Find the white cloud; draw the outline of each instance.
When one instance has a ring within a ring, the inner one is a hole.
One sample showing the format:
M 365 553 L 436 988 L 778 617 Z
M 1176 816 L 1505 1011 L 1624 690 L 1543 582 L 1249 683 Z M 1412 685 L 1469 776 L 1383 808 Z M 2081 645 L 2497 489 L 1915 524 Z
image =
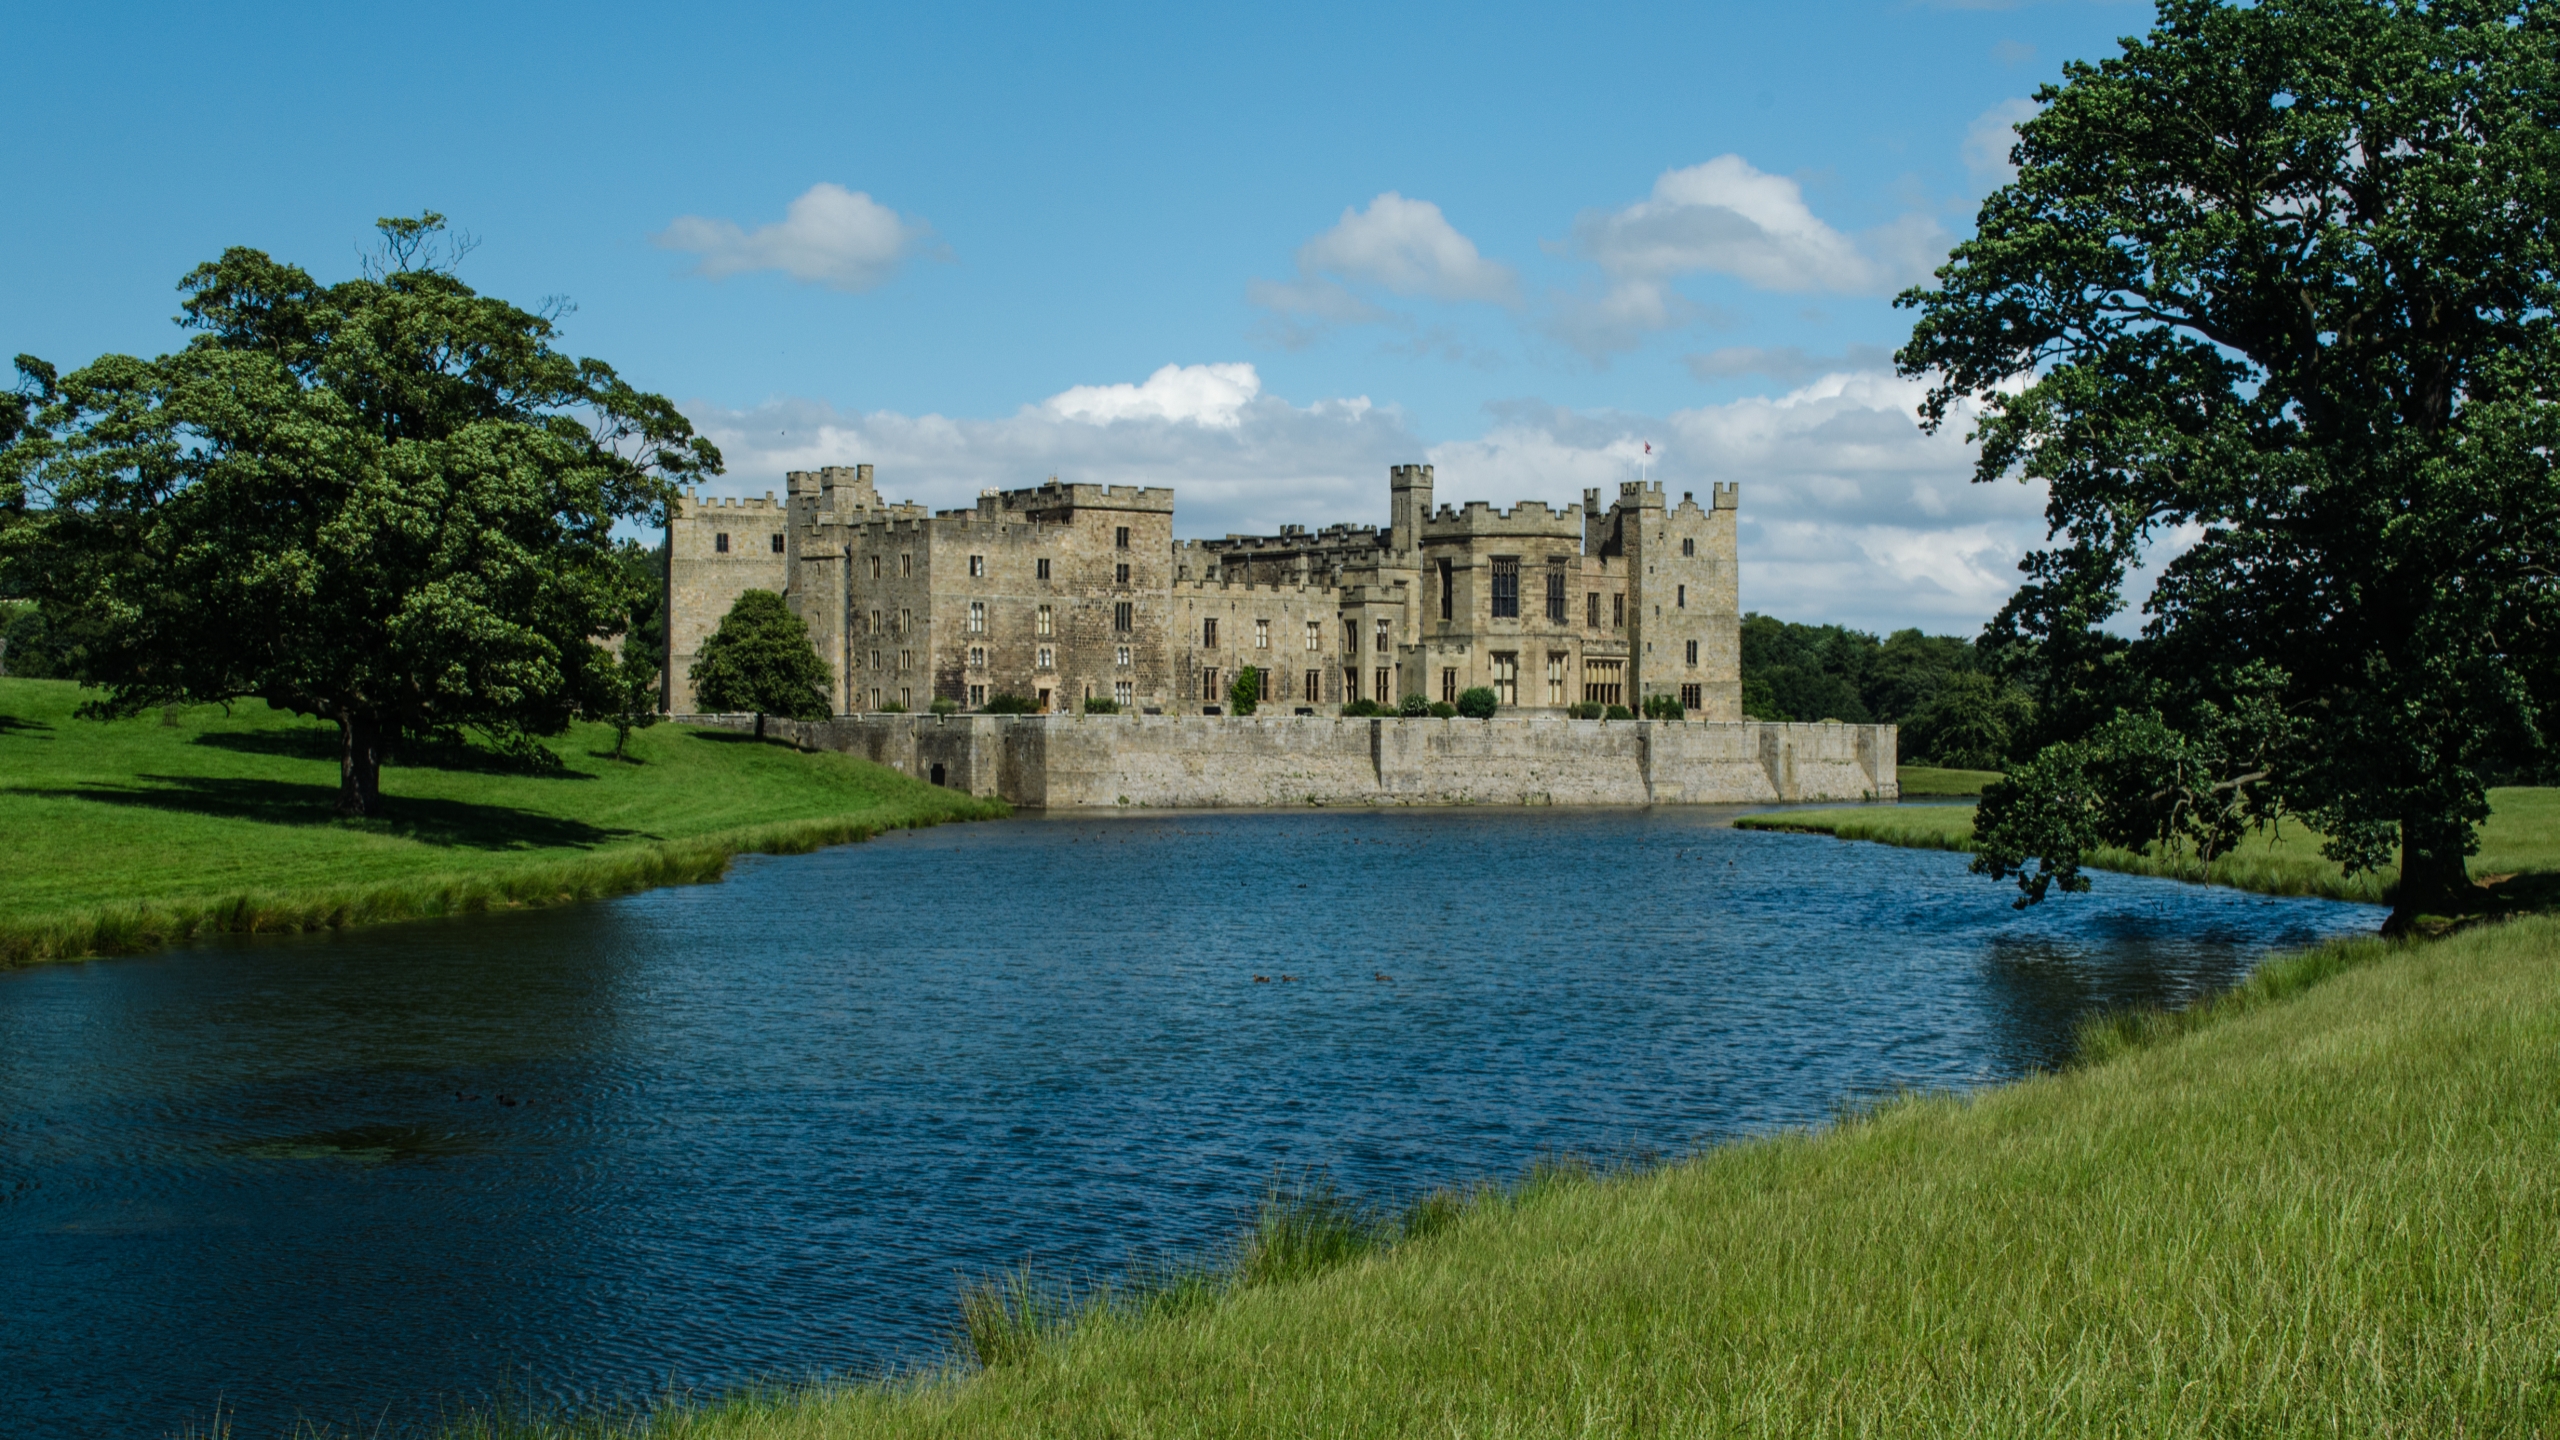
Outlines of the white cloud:
M 1365 213 L 1347 207 L 1337 225 L 1303 245 L 1296 258 L 1301 275 L 1329 274 L 1349 280 L 1375 283 L 1398 295 L 1423 295 L 1442 300 L 1511 304 L 1517 301 L 1517 278 L 1509 267 L 1482 257 L 1473 242 L 1450 225 L 1437 205 L 1389 191 L 1376 196 Z
M 906 258 L 931 244 L 931 228 L 918 220 L 905 219 L 864 193 L 821 181 L 792 201 L 782 222 L 747 231 L 733 221 L 689 215 L 679 217 L 652 239 L 659 247 L 697 255 L 697 272 L 711 278 L 776 269 L 796 280 L 848 292 L 868 291 L 885 282 Z
M 1242 383 L 1249 366 L 1169 367 L 1140 385 L 1081 386 L 996 420 L 841 412 L 819 402 L 786 399 L 742 411 L 688 403 L 686 414 L 723 449 L 731 473 L 710 488 L 752 494 L 781 489 L 784 470 L 871 461 L 885 495 L 945 508 L 969 505 L 981 487 L 1020 487 L 1047 479 L 1176 487 L 1178 534 L 1270 533 L 1283 523 L 1383 522 L 1387 466 L 1422 458 L 1437 466 L 1437 501 L 1577 505 L 1586 486 L 1614 499 L 1618 483 L 1636 478 L 1650 440 L 1652 475 L 1672 496 L 1740 481 L 1744 606 L 1793 619 L 1970 634 L 1994 613 L 2016 586 L 2015 560 L 2042 539 L 2041 487 L 1972 485 L 1964 415 L 1935 436 L 1922 435 L 1912 414 L 1923 384 L 1874 371 L 1835 372 L 1784 393 L 1686 409 L 1664 417 L 1570 410 L 1522 400 L 1493 407 L 1481 434 L 1428 445 L 1395 408 L 1352 398 L 1297 405 Z M 1075 396 L 1130 396 L 1100 409 Z
M 1944 240 L 1935 222 L 1917 212 L 1855 239 L 1813 215 L 1796 180 L 1759 171 L 1738 155 L 1729 154 L 1659 176 L 1649 198 L 1618 210 L 1586 213 L 1574 225 L 1573 249 L 1598 267 L 1607 283 L 1597 292 L 1558 299 L 1548 330 L 1594 358 L 1635 346 L 1643 333 L 1680 327 L 1701 316 L 1701 309 L 1672 287 L 1677 277 L 1702 273 L 1727 274 L 1766 291 L 1877 294 L 1926 272 Z
M 1101 426 L 1123 421 L 1160 420 L 1227 429 L 1237 428 L 1242 410 L 1258 396 L 1261 386 L 1255 367 L 1247 362 L 1182 366 L 1169 364 L 1158 369 L 1144 383 L 1075 386 L 1045 401 L 1044 408 L 1058 417 Z
M 2016 141 L 2016 126 L 2038 113 L 2038 108 L 2032 100 L 2017 98 L 2001 102 L 1972 121 L 1962 144 L 1962 156 L 1972 178 L 1986 190 L 2014 181 L 2017 171 L 2008 156 Z
M 1278 323 L 1277 339 L 1293 348 L 1317 338 L 1330 326 L 1376 323 L 1410 325 L 1412 318 L 1383 309 L 1358 295 L 1353 286 L 1372 287 L 1397 296 L 1512 306 L 1519 302 L 1518 278 L 1512 268 L 1483 257 L 1472 240 L 1454 228 L 1437 205 L 1389 191 L 1376 196 L 1365 210 L 1347 207 L 1336 225 L 1302 244 L 1295 257 L 1296 277 L 1289 281 L 1252 280 L 1247 288 L 1249 302 L 1272 313 Z

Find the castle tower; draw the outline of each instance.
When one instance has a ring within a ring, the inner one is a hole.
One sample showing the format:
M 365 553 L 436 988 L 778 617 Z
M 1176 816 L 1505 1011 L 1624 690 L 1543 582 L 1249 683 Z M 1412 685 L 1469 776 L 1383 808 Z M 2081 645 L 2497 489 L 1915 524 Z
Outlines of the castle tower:
M 1419 544 L 1421 523 L 1432 511 L 1434 468 L 1428 464 L 1393 465 L 1390 470 L 1391 509 L 1390 548 L 1400 554 L 1411 554 Z

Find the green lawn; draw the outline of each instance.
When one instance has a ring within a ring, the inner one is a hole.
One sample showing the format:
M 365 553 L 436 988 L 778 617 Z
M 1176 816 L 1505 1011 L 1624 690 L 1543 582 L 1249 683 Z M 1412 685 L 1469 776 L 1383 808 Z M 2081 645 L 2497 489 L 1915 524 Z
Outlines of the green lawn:
M 810 847 L 897 826 L 993 813 L 996 808 L 848 757 L 800 752 L 735 734 L 664 726 L 634 734 L 630 761 L 609 760 L 611 729 L 583 725 L 550 743 L 560 768 L 532 768 L 479 750 L 427 751 L 383 771 L 389 817 L 368 823 L 334 819 L 336 730 L 257 704 L 191 708 L 175 717 L 99 722 L 73 715 L 82 693 L 65 682 L 0 680 L 0 841 L 8 882 L 0 887 L 0 962 L 143 947 L 207 929 L 306 927 L 583 896 L 718 875 L 728 856 L 743 850 Z
M 1905 797 L 1978 796 L 1987 783 L 2001 778 L 2001 772 L 1936 768 L 1923 766 L 1898 766 L 1897 776 L 1898 792 Z
M 2250 836 L 2237 851 L 2204 867 L 2183 858 L 2106 849 L 2093 862 L 2097 868 L 2227 884 L 2263 893 L 2315 895 L 2377 903 L 2385 900 L 2396 870 L 2348 877 L 2319 853 L 2320 835 L 2290 823 L 2273 834 Z M 2480 831 L 2481 849 L 2469 864 L 2473 878 L 2490 886 L 2488 899 L 2539 907 L 2550 904 L 2560 886 L 2560 789 L 2512 787 L 2491 790 L 2492 816 Z M 1842 838 L 1920 848 L 1969 849 L 1974 808 L 1966 805 L 1857 806 L 1851 808 L 1760 813 L 1735 820 L 1738 827 L 1827 834 Z
M 1224 1277 L 1050 1326 L 981 1367 L 962 1362 L 894 1384 L 808 1387 L 674 1407 L 645 1428 L 650 1440 L 809 1440 L 877 1436 L 2268 1436 L 2560 1435 L 2560 919 L 2535 916 L 2419 942 L 2353 941 L 2271 963 L 2238 992 L 2177 1023 L 2103 1029 L 2087 1064 L 1970 1096 L 1901 1099 L 1819 1132 L 1734 1144 L 1650 1173 L 1595 1180 L 1565 1174 L 1444 1208 L 1416 1235 L 1323 1264 L 1261 1265 L 1253 1248 Z M 595 1417 L 563 1429 L 466 1421 L 453 1435 L 641 1434 Z

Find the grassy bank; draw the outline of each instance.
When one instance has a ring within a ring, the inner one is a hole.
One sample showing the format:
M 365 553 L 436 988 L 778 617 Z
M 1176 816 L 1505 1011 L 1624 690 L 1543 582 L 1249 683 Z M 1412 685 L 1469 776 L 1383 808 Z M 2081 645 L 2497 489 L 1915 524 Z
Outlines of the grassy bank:
M 1897 784 L 1900 794 L 1906 798 L 1978 796 L 1985 785 L 2001 777 L 2001 772 L 1953 769 L 1919 766 L 1899 766 L 1897 772 Z
M 1000 808 L 845 756 L 804 754 L 730 733 L 664 726 L 634 734 L 628 760 L 610 759 L 611 729 L 581 725 L 550 743 L 557 767 L 532 766 L 478 749 L 417 747 L 382 775 L 391 814 L 376 822 L 334 818 L 336 730 L 252 702 L 109 723 L 76 718 L 81 693 L 64 682 L 0 680 L 0 852 L 8 857 L 0 898 L 0 963 L 141 950 L 212 932 L 324 928 L 507 906 L 552 903 L 717 878 L 735 853 L 804 850 L 908 826 L 1001 813 Z
M 644 1427 L 657 1440 L 802 1440 L 870 1436 L 1720 1435 L 2560 1435 L 2560 920 L 2536 916 L 2428 942 L 2350 941 L 2272 963 L 2238 992 L 2192 1015 L 2105 1027 L 2082 1066 L 1966 1097 L 1916 1097 L 1883 1105 L 1821 1132 L 1734 1144 L 1650 1173 L 1599 1180 L 1554 1174 L 1513 1192 L 1439 1206 L 1424 1223 L 1325 1246 L 1326 1226 L 1248 1250 L 1238 1271 L 1059 1323 L 1008 1324 L 1001 1295 L 972 1317 L 993 1360 L 889 1384 L 806 1387 L 667 1409 Z M 596 1419 L 562 1429 L 471 1423 L 456 1436 L 643 1432 Z
M 2396 869 L 2348 877 L 2319 853 L 2322 837 L 2296 824 L 2273 834 L 2251 836 L 2233 853 L 2201 866 L 2189 856 L 2108 848 L 2091 857 L 2094 868 L 2224 885 L 2256 892 L 2384 903 L 2396 878 Z M 2471 874 L 2490 888 L 2484 899 L 2539 907 L 2549 904 L 2560 872 L 2560 789 L 2511 787 L 2491 791 L 2492 815 L 2480 832 L 2481 848 L 2470 864 Z M 1971 847 L 1973 808 L 1960 805 L 1872 806 L 1749 815 L 1735 820 L 1738 827 L 1811 833 L 1918 848 L 1965 850 Z

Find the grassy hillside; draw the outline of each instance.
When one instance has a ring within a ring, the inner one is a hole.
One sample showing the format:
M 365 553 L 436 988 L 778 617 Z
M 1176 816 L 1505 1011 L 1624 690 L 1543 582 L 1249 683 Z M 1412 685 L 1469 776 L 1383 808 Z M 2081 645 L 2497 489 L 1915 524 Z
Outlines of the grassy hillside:
M 1439 1210 L 1424 1233 L 1331 1265 L 1246 1263 L 1227 1279 L 1049 1329 L 985 1367 L 961 1366 L 896 1385 L 805 1388 L 669 1410 L 646 1429 L 655 1440 L 909 1436 L 1869 1435 L 2560 1435 L 2560 921 L 2537 916 L 2429 942 L 2352 941 L 2274 963 L 2199 1018 L 2101 1031 L 2096 1061 L 1967 1098 L 1915 1097 L 1821 1132 L 1732 1145 L 1651 1174 L 1600 1180 L 1560 1176 Z M 566 1429 L 472 1421 L 456 1435 L 634 1433 L 595 1419 Z
M 634 734 L 628 761 L 609 760 L 611 729 L 584 725 L 551 742 L 558 768 L 533 767 L 480 750 L 418 748 L 382 775 L 391 814 L 376 822 L 336 820 L 336 730 L 251 702 L 111 723 L 76 718 L 81 692 L 61 681 L 0 680 L 0 853 L 8 857 L 0 898 L 0 963 L 146 947 L 207 930 L 302 928 L 588 896 L 717 876 L 733 853 L 834 843 L 887 828 L 995 813 L 997 808 L 848 757 L 800 753 L 733 734 L 663 726 Z
M 2098 868 L 2228 885 L 2261 893 L 2320 896 L 2377 903 L 2384 901 L 2397 871 L 2345 876 L 2319 853 L 2322 837 L 2296 824 L 2275 834 L 2249 837 L 2238 850 L 2204 867 L 2181 857 L 2106 849 L 2092 861 Z M 2491 791 L 2492 816 L 2480 831 L 2481 848 L 2469 865 L 2473 878 L 2491 886 L 2491 899 L 2539 907 L 2552 903 L 2560 881 L 2560 789 L 2511 787 Z M 1916 847 L 1960 850 L 1970 848 L 1973 808 L 1960 805 L 1870 806 L 1757 814 L 1736 819 L 1739 827 L 1829 834 L 1839 838 Z

